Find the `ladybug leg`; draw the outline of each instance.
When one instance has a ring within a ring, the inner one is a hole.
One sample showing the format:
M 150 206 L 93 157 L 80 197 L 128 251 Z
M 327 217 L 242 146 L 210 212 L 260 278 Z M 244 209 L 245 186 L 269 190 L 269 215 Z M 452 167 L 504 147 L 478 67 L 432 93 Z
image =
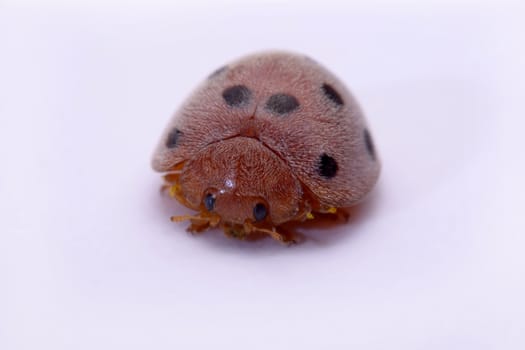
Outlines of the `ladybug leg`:
M 168 191 L 169 194 L 173 197 L 172 193 L 171 193 L 178 184 L 178 180 L 180 175 L 180 171 L 176 171 L 174 172 L 168 173 L 163 176 L 164 182 L 164 183 L 161 187 L 161 193 Z
M 274 226 L 270 229 L 262 228 L 254 226 L 249 222 L 244 223 L 244 228 L 247 233 L 256 232 L 262 233 L 268 235 L 274 239 L 284 244 L 290 245 L 298 243 L 301 241 L 300 237 L 290 232 L 283 231 L 279 233 Z
M 303 223 L 306 219 L 307 221 L 328 222 L 348 222 L 351 215 L 351 208 L 346 208 L 342 207 L 340 208 L 330 207 L 328 208 L 322 208 L 313 212 L 308 213 L 304 216 Z
M 289 242 L 293 244 L 298 244 L 304 242 L 307 238 L 304 234 L 300 233 L 300 232 L 287 230 L 283 227 L 279 227 L 280 234 L 285 238 L 285 243 Z
M 245 239 L 248 233 L 242 225 L 223 225 L 224 234 L 228 237 L 243 240 Z
M 171 184 L 178 182 L 178 179 L 180 175 L 181 171 L 174 171 L 169 173 L 168 173 L 163 176 L 165 182 Z
M 209 218 L 199 217 L 201 216 L 187 215 L 182 215 L 178 216 L 173 216 L 169 219 L 173 222 L 180 222 L 188 220 L 207 221 L 209 221 Z
M 191 220 L 191 224 L 190 225 L 187 229 L 188 232 L 195 233 L 201 233 L 206 230 L 210 228 L 210 222 L 200 222 L 195 220 Z
M 217 217 L 213 216 L 209 216 L 187 215 L 181 215 L 179 216 L 173 216 L 170 218 L 172 222 L 180 222 L 188 220 L 191 222 L 190 226 L 186 229 L 190 232 L 200 232 L 204 231 L 209 228 L 217 226 L 219 221 Z
M 255 231 L 266 233 L 271 237 L 276 240 L 284 244 L 285 244 L 289 245 L 298 243 L 298 241 L 294 235 L 290 234 L 284 234 L 280 232 L 277 232 L 274 227 L 272 230 L 258 229 Z

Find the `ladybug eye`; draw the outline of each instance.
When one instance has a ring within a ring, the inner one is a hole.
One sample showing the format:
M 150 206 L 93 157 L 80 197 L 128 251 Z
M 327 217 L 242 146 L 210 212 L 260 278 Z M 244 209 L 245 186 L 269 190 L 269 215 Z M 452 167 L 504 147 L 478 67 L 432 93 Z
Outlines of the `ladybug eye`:
M 261 221 L 265 219 L 267 215 L 267 209 L 265 205 L 261 203 L 257 203 L 254 208 L 253 210 L 253 214 L 256 221 Z
M 208 211 L 212 211 L 214 209 L 215 205 L 215 201 L 216 199 L 214 195 L 210 193 L 209 193 L 205 196 L 204 200 L 204 204 L 206 208 Z

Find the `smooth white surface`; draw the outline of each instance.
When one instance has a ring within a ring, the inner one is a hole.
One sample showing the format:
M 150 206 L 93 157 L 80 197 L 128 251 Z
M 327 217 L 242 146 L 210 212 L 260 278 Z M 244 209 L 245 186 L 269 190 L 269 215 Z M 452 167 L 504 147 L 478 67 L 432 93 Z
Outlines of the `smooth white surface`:
M 124 3 L 44 6 L 32 3 L 0 5 L 0 308 L 0 349 L 184 349 L 188 348 L 261 349 L 407 349 L 523 349 L 525 345 L 525 231 L 521 211 L 523 207 L 524 95 L 524 15 L 517 2 L 426 4 L 407 1 L 371 4 L 328 2 L 321 4 L 273 1 L 213 4 L 200 1 L 195 6 L 159 4 L 149 7 Z M 182 208 L 159 195 L 160 176 L 149 169 L 150 155 L 169 117 L 195 85 L 218 66 L 241 55 L 270 47 L 307 53 L 342 77 L 359 99 L 369 119 L 384 166 L 379 185 L 356 219 L 323 232 L 306 232 L 323 239 L 288 248 L 269 240 L 250 243 L 228 240 L 217 230 L 193 238 L 167 218 Z

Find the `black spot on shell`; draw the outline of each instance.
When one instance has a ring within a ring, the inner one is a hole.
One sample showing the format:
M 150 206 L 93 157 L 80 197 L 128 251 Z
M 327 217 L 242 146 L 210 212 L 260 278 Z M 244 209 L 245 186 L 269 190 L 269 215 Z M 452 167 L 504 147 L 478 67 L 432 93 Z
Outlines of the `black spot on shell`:
M 238 107 L 244 105 L 248 103 L 250 99 L 252 94 L 250 90 L 246 86 L 242 85 L 237 85 L 228 88 L 224 90 L 222 95 L 225 101 L 229 106 L 234 107 Z
M 326 97 L 339 106 L 345 105 L 344 104 L 344 102 L 339 93 L 330 85 L 326 83 L 322 85 L 323 94 L 324 93 Z
M 219 75 L 223 72 L 227 70 L 228 66 L 223 66 L 217 69 L 212 73 L 208 76 L 208 79 L 211 79 Z
M 368 152 L 372 159 L 376 160 L 376 154 L 374 144 L 372 140 L 371 136 L 367 128 L 364 131 L 364 139 L 366 148 Z
M 274 113 L 280 114 L 284 114 L 289 113 L 293 111 L 299 107 L 299 103 L 295 97 L 287 94 L 275 94 L 270 97 L 266 103 L 266 109 Z
M 267 215 L 267 209 L 265 205 L 261 203 L 257 203 L 254 207 L 253 212 L 254 217 L 256 221 L 261 221 L 265 219 Z
M 214 208 L 216 199 L 214 195 L 210 193 L 209 193 L 205 196 L 204 200 L 204 204 L 205 208 L 209 211 L 212 211 Z
M 175 128 L 168 134 L 165 145 L 169 148 L 175 148 L 178 144 L 179 139 L 182 134 L 183 134 L 179 129 Z
M 321 176 L 328 179 L 333 178 L 336 174 L 338 170 L 338 165 L 335 159 L 325 153 L 324 153 L 319 157 L 318 171 Z

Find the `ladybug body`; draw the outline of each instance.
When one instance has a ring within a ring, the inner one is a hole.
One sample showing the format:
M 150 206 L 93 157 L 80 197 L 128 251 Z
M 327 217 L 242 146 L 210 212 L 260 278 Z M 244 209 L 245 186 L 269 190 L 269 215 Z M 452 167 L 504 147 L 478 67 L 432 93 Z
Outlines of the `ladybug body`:
M 154 170 L 165 173 L 166 186 L 171 195 L 199 214 L 172 217 L 173 221 L 191 220 L 190 231 L 197 231 L 219 226 L 230 236 L 243 238 L 253 233 L 267 234 L 281 241 L 293 241 L 293 237 L 283 233 L 279 226 L 289 222 L 299 222 L 314 218 L 317 213 L 334 213 L 339 209 L 354 205 L 372 189 L 378 178 L 380 165 L 366 122 L 356 102 L 344 85 L 332 74 L 313 60 L 300 55 L 278 52 L 270 52 L 245 57 L 214 72 L 186 101 L 170 122 L 155 152 L 152 163 Z

